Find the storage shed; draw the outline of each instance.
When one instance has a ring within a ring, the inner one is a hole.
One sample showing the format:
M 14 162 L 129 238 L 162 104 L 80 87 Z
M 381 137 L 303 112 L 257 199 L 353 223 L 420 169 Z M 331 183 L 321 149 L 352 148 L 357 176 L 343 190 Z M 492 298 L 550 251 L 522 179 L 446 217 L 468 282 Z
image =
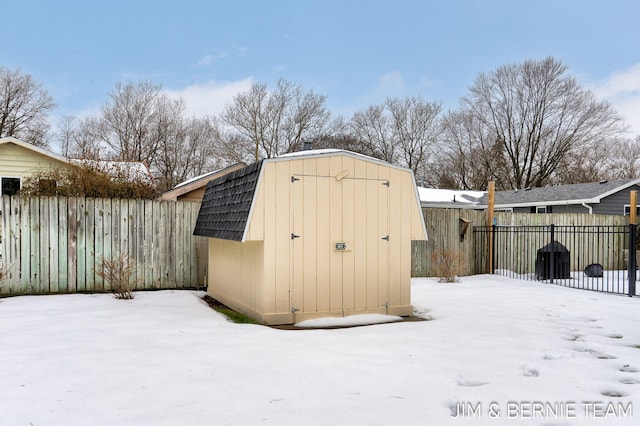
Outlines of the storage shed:
M 193 234 L 209 237 L 208 294 L 234 309 L 266 324 L 289 324 L 312 318 L 369 313 L 379 313 L 406 316 L 412 313 L 410 297 L 411 263 L 411 240 L 426 240 L 427 236 L 414 178 L 411 170 L 395 166 L 377 159 L 342 150 L 309 150 L 260 161 L 208 183 Z

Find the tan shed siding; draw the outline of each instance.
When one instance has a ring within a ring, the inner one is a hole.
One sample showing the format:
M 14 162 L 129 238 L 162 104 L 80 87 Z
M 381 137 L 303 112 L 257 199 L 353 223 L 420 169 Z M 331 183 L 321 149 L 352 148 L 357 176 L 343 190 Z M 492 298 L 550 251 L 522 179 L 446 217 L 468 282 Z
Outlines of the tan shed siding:
M 331 254 L 332 237 L 329 232 L 331 220 L 330 216 L 331 206 L 330 198 L 332 183 L 330 178 L 321 178 L 316 180 L 316 187 L 317 191 L 316 198 L 317 211 L 316 215 L 317 225 L 315 231 L 318 248 L 316 256 L 317 302 L 317 310 L 321 312 L 330 312 L 331 303 L 330 305 L 331 298 L 330 286 L 331 280 Z M 330 160 L 327 158 L 319 158 L 317 161 L 317 174 L 320 176 L 329 176 L 331 168 Z
M 327 232 L 330 237 L 331 245 L 341 241 L 343 232 L 342 209 L 343 185 L 334 178 L 329 178 L 329 184 L 330 188 L 329 195 L 329 229 L 319 231 L 321 232 Z M 329 251 L 330 260 L 329 269 L 329 312 L 343 312 L 343 283 L 342 279 L 343 257 L 340 253 L 335 253 L 330 246 Z M 348 171 L 344 169 L 342 162 L 344 156 L 331 156 L 329 164 L 329 176 L 337 176 Z
M 230 307 L 260 320 L 264 308 L 264 296 L 262 288 L 263 274 L 264 244 L 260 242 L 250 242 L 242 243 L 233 241 L 211 238 L 209 242 L 209 271 L 208 294 Z
M 288 162 L 288 176 L 289 180 L 288 184 L 284 184 L 284 176 L 281 185 L 288 187 L 290 192 L 290 205 L 288 210 L 280 210 L 280 215 L 284 216 L 288 214 L 292 217 L 289 229 L 289 234 L 294 233 L 302 236 L 296 240 L 290 238 L 289 243 L 289 247 L 291 278 L 293 285 L 289 286 L 291 290 L 290 294 L 291 308 L 302 310 L 304 305 L 304 268 L 303 268 L 305 256 L 304 249 L 302 245 L 306 238 L 303 234 L 303 229 L 299 228 L 303 222 L 304 214 L 303 205 L 303 192 L 294 190 L 300 186 L 300 182 L 291 183 L 290 177 L 294 175 L 301 176 L 304 172 L 303 164 L 301 160 L 297 160 Z M 301 214 L 300 216 L 293 213 L 292 209 Z
M 290 314 L 290 297 L 289 293 L 290 283 L 291 230 L 289 222 L 290 200 L 290 181 L 291 175 L 288 162 L 268 162 L 263 165 L 263 175 L 258 189 L 256 202 L 252 216 L 248 234 L 248 238 L 255 239 L 263 235 L 264 239 L 264 292 L 265 314 Z M 255 228 L 253 222 L 257 220 L 258 224 Z
M 378 289 L 379 285 L 378 280 L 378 252 L 380 244 L 374 242 L 379 238 L 378 225 L 378 192 L 366 190 L 367 200 L 366 204 L 367 208 L 366 222 L 367 224 L 365 245 L 366 243 L 367 275 L 367 289 L 366 306 L 370 308 L 378 305 Z M 367 168 L 366 175 L 367 179 L 377 179 L 379 165 L 372 163 L 367 163 Z
M 256 186 L 253 203 L 248 220 L 247 228 L 245 237 L 245 241 L 260 241 L 264 240 L 265 236 L 264 232 L 265 222 L 265 182 L 273 183 L 272 171 L 268 172 L 265 171 L 269 168 L 263 164 L 263 168 Z
M 354 215 L 355 219 L 353 229 L 353 250 L 351 255 L 353 259 L 354 277 L 354 286 L 355 310 L 365 310 L 367 307 L 367 262 L 366 250 L 367 220 L 367 182 L 363 180 L 354 180 Z M 362 161 L 356 161 L 354 167 L 354 176 L 357 178 L 366 177 L 367 163 Z
M 429 239 L 428 233 L 426 227 L 422 209 L 415 182 L 415 179 L 412 172 L 408 171 L 404 176 L 404 180 L 402 183 L 404 189 L 411 192 L 407 194 L 406 207 L 411 213 L 411 235 L 410 239 L 418 241 Z
M 273 245 L 274 266 L 276 266 L 275 275 L 275 279 L 273 283 L 274 293 L 275 313 L 290 313 L 291 305 L 290 285 L 291 277 L 291 243 L 290 206 L 291 202 L 290 197 L 290 184 L 291 172 L 289 169 L 289 164 L 283 163 L 276 163 L 274 180 L 272 178 L 273 191 L 274 195 L 270 201 L 274 201 L 271 213 L 275 224 L 270 227 L 275 233 L 270 240 Z M 265 240 L 267 237 L 267 229 L 265 229 Z
M 316 312 L 318 309 L 317 302 L 318 298 L 317 291 L 317 255 L 322 249 L 317 242 L 317 230 L 318 232 L 317 219 L 319 206 L 317 198 L 318 194 L 317 187 L 317 179 L 312 179 L 304 178 L 304 189 L 302 192 L 302 199 L 297 199 L 296 202 L 302 202 L 304 220 L 302 230 L 302 237 L 300 241 L 302 244 L 302 254 L 304 258 L 303 262 L 294 264 L 294 272 L 297 265 L 304 265 L 302 272 L 303 291 L 301 302 L 293 305 L 307 312 Z M 317 159 L 306 159 L 302 161 L 302 173 L 307 176 L 316 176 L 317 168 Z M 300 191 L 294 191 L 296 196 L 300 195 Z M 300 186 L 299 183 L 295 183 L 296 188 Z M 299 228 L 296 225 L 296 233 Z
M 354 157 L 343 157 L 343 172 L 348 171 L 349 175 L 344 178 L 340 183 L 343 191 L 342 208 L 343 217 L 342 220 L 342 240 L 352 244 L 356 241 L 355 236 L 355 204 L 356 180 Z M 352 250 L 336 255 L 342 257 L 343 267 L 343 272 L 342 276 L 343 284 L 343 308 L 344 312 L 355 311 L 357 308 L 355 270 L 355 258 L 357 253 Z
M 387 312 L 397 314 L 410 315 L 411 238 L 424 239 L 422 219 L 411 172 L 349 155 L 332 155 L 294 158 L 265 161 L 257 188 L 244 243 L 216 243 L 216 252 L 210 254 L 211 269 L 221 284 L 209 284 L 216 292 L 219 287 L 228 296 L 229 302 L 247 311 L 254 312 L 262 302 L 261 318 L 270 323 L 285 322 L 329 315 L 345 315 L 367 312 Z M 348 243 L 347 251 L 334 250 L 337 242 Z M 251 270 L 255 263 L 260 265 L 259 270 Z M 263 293 L 258 291 L 262 279 Z M 292 232 L 300 237 L 292 240 Z M 292 183 L 292 175 L 299 179 Z M 292 308 L 298 310 L 294 318 Z M 388 234 L 389 242 L 382 240 Z
M 379 196 L 378 203 L 378 221 L 379 231 L 376 238 L 378 249 L 378 299 L 377 303 L 380 308 L 384 303 L 388 306 L 390 299 L 391 278 L 390 275 L 390 240 L 387 242 L 381 239 L 385 236 L 390 236 L 390 206 L 389 191 L 378 191 Z M 378 179 L 389 180 L 390 168 L 378 165 Z M 376 187 L 380 187 L 383 183 L 377 182 Z
M 389 274 L 390 287 L 389 298 L 389 302 L 391 306 L 398 306 L 402 304 L 402 293 L 404 292 L 405 278 L 403 275 L 402 254 L 403 247 L 410 244 L 406 234 L 403 231 L 402 221 L 403 222 L 404 201 L 405 193 L 403 185 L 403 175 L 407 173 L 397 169 L 390 169 L 390 218 L 389 265 L 390 269 Z
M 415 185 L 412 173 L 407 171 L 402 174 L 402 180 L 400 184 L 402 188 L 402 206 L 400 214 L 401 232 L 403 244 L 400 250 L 400 257 L 401 273 L 403 281 L 400 304 L 404 306 L 410 304 L 411 278 L 411 241 L 414 239 L 422 239 L 426 238 L 426 234 L 423 216 L 416 193 Z
M 179 196 L 176 201 L 191 201 L 202 202 L 204 196 L 205 188 L 203 187 L 199 188 L 192 191 Z
M 34 152 L 12 143 L 0 145 L 0 176 L 9 177 L 19 177 L 26 178 L 41 170 L 49 170 L 64 165 L 61 161 L 45 156 L 39 153 Z

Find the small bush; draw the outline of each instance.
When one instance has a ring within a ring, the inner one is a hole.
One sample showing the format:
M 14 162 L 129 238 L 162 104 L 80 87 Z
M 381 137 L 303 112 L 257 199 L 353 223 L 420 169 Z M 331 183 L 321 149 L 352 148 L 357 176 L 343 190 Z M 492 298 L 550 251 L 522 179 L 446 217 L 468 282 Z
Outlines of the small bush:
M 456 281 L 466 263 L 460 250 L 444 249 L 433 251 L 432 258 L 432 262 L 435 273 L 435 275 L 440 277 L 442 282 L 452 283 Z
M 139 281 L 133 280 L 133 274 L 135 270 L 135 261 L 125 254 L 102 259 L 100 266 L 96 272 L 99 277 L 109 284 L 113 293 L 115 298 L 120 299 L 134 299 L 133 293 Z

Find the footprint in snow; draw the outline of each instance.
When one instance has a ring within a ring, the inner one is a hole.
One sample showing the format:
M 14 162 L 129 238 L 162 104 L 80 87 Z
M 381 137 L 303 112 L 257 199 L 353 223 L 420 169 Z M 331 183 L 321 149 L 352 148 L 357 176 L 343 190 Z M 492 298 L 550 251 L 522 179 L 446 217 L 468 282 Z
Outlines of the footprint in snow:
M 463 377 L 459 377 L 456 381 L 456 382 L 458 386 L 469 387 L 477 387 L 486 385 L 490 383 L 491 382 L 472 379 L 468 379 Z
M 625 397 L 629 395 L 628 393 L 614 390 L 605 390 L 607 391 L 603 391 L 600 393 L 604 396 L 616 398 L 620 398 Z
M 623 337 L 623 335 L 619 334 L 609 334 L 607 337 L 614 339 L 622 339 Z
M 539 376 L 539 372 L 536 368 L 531 368 L 525 365 L 524 365 L 520 367 L 521 372 L 524 377 L 537 377 Z
M 635 373 L 639 371 L 634 367 L 633 367 L 628 364 L 625 365 L 619 368 L 619 371 L 624 372 Z
M 571 358 L 573 355 L 565 353 L 557 352 L 546 352 L 542 354 L 542 359 L 547 360 L 555 360 Z
M 580 334 L 575 333 L 565 337 L 566 340 L 571 341 L 582 341 L 584 340 L 584 336 Z
M 626 384 L 636 384 L 640 383 L 640 380 L 633 378 L 627 377 L 629 378 L 624 378 L 620 380 L 621 383 Z
M 599 359 L 616 359 L 617 357 L 613 355 L 604 353 L 595 349 L 587 347 L 580 347 L 573 350 L 576 350 L 574 351 L 587 353 L 594 356 Z

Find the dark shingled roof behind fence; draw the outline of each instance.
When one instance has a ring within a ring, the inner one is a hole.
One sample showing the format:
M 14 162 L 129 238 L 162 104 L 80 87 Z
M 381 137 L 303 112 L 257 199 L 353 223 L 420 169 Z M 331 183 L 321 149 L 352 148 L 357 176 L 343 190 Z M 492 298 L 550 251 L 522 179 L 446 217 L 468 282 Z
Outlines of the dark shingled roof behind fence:
M 242 241 L 243 234 L 246 226 L 262 163 L 260 161 L 211 181 L 207 184 L 194 231 L 194 235 L 237 241 Z
M 500 205 L 544 203 L 545 202 L 566 202 L 586 200 L 599 198 L 612 191 L 618 190 L 631 184 L 636 179 L 628 179 L 626 180 L 597 182 L 555 186 L 539 187 L 535 187 L 528 189 L 497 191 L 495 193 L 495 204 Z M 483 205 L 487 203 L 487 195 L 485 194 L 482 200 Z

